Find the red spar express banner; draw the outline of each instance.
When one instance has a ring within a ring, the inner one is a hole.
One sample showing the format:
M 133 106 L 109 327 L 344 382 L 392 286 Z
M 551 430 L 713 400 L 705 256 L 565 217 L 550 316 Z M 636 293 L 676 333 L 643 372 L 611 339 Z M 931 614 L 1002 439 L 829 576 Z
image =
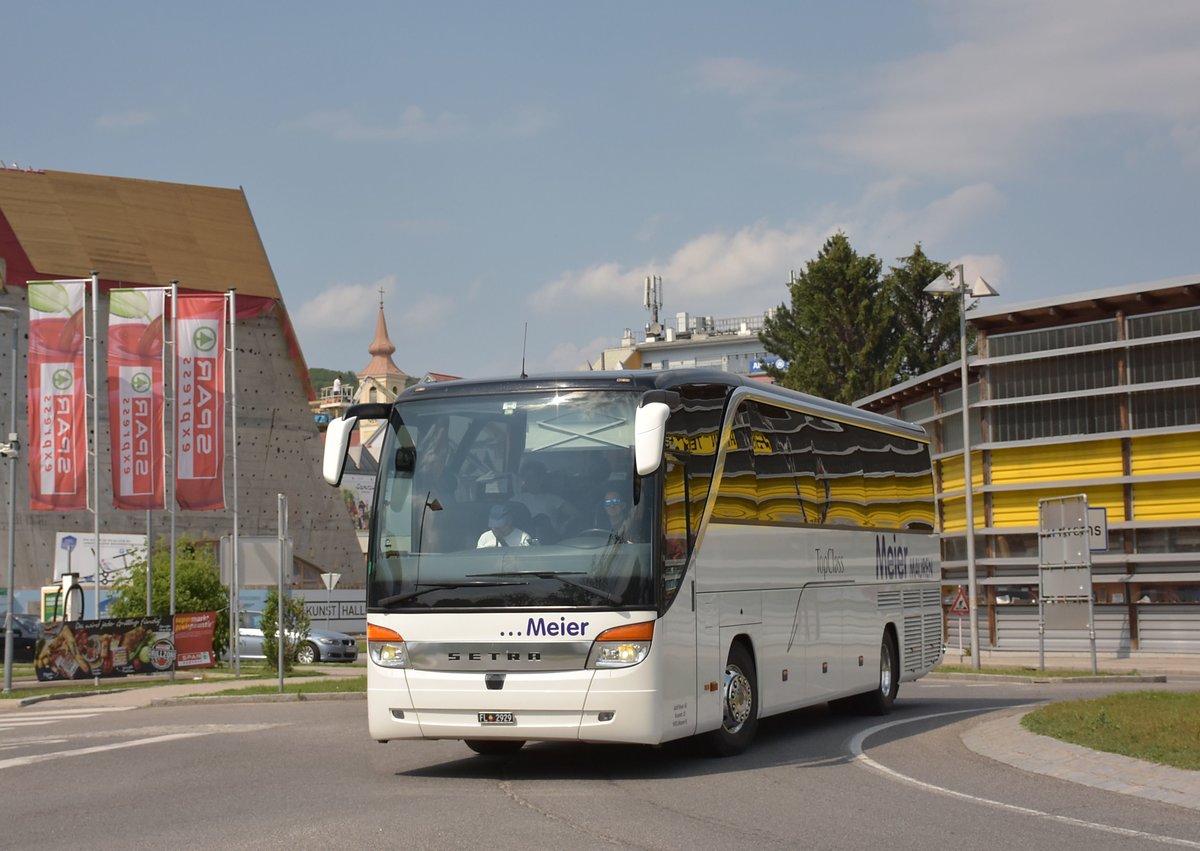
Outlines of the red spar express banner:
M 223 484 L 224 440 L 224 337 L 226 298 L 220 295 L 185 295 L 177 297 L 175 335 L 177 356 L 176 479 L 176 499 L 180 508 L 194 510 L 220 510 L 225 508 Z
M 27 397 L 30 444 L 30 503 L 33 510 L 83 510 L 87 508 L 87 426 L 83 355 L 85 281 L 31 281 L 27 286 L 30 320 Z
M 210 612 L 179 614 L 174 615 L 174 628 L 175 668 L 184 669 L 215 666 L 216 661 L 213 652 L 213 639 L 216 622 L 216 612 Z
M 108 368 L 113 504 L 118 509 L 161 509 L 165 508 L 163 321 L 164 289 L 118 289 L 111 291 L 108 339 Z

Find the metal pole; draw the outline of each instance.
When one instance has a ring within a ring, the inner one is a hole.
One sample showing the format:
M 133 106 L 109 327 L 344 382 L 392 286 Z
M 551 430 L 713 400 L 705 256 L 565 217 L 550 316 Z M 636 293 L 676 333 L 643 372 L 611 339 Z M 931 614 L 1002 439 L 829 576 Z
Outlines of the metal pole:
M 240 655 L 238 645 L 238 618 L 240 614 L 239 509 L 238 495 L 239 483 L 238 474 L 237 395 L 236 376 L 237 372 L 236 357 L 236 293 L 231 289 L 228 294 L 230 315 L 229 330 L 230 371 L 229 376 L 231 419 L 233 494 L 233 547 L 231 581 L 231 652 L 234 676 L 240 676 Z
M 146 514 L 146 615 L 149 618 L 152 614 L 152 511 L 147 509 Z
M 17 467 L 16 463 L 19 449 L 16 427 L 17 386 L 18 362 L 19 313 L 15 308 L 0 307 L 0 312 L 11 316 L 13 321 L 9 367 L 10 375 L 10 421 L 6 447 L 3 454 L 9 459 L 9 469 L 7 515 L 6 573 L 6 599 L 7 603 L 4 621 L 5 646 L 4 653 L 3 694 L 10 694 L 12 690 L 12 675 L 14 642 L 13 631 L 13 618 L 15 602 L 15 508 Z
M 177 349 L 178 337 L 178 281 L 174 280 L 170 282 L 171 313 L 172 317 L 171 348 L 171 372 L 170 415 L 172 423 L 171 475 L 170 480 L 171 484 L 169 504 L 170 517 L 169 600 L 169 612 L 173 626 L 176 602 L 176 558 L 177 552 L 176 529 L 176 489 L 178 438 L 178 428 L 175 419 L 177 415 L 178 355 Z M 169 677 L 174 681 L 176 668 L 172 666 Z
M 92 309 L 92 366 L 93 422 L 91 431 L 93 451 L 93 505 L 95 552 L 94 593 L 94 618 L 100 619 L 100 517 L 100 491 L 99 456 L 100 451 L 99 430 L 99 405 L 100 389 L 98 365 L 99 326 L 98 321 L 99 287 L 98 274 L 94 270 L 91 275 Z M 94 679 L 98 685 L 99 679 L 98 671 Z
M 278 546 L 279 552 L 279 563 L 277 604 L 278 662 L 278 689 L 281 694 L 284 690 L 284 664 L 286 636 L 285 631 L 284 565 L 285 559 L 286 521 L 286 496 L 280 492 L 277 496 L 278 510 L 277 523 L 279 538 Z
M 981 666 L 979 643 L 978 614 L 975 554 L 972 463 L 970 440 L 970 421 L 968 388 L 969 380 L 967 331 L 965 317 L 967 306 L 967 290 L 963 266 L 958 266 L 961 303 L 960 316 L 961 357 L 962 428 L 966 537 L 966 547 L 970 640 L 973 669 L 979 670 Z

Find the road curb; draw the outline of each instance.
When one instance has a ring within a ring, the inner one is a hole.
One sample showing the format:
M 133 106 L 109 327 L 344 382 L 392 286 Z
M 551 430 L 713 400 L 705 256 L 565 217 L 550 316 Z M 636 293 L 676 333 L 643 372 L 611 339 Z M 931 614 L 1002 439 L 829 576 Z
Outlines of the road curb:
M 213 704 L 304 702 L 313 701 L 366 700 L 366 692 L 316 692 L 311 693 L 270 694 L 254 695 L 198 695 L 157 698 L 153 698 L 145 705 L 152 706 L 164 706 L 190 703 Z
M 1033 675 L 980 674 L 952 672 L 943 673 L 930 673 L 923 679 L 930 680 L 940 679 L 985 682 L 1000 682 L 1030 684 L 1117 683 L 1164 683 L 1169 680 L 1166 674 L 1144 675 L 1086 675 L 1057 677 Z
M 122 688 L 88 692 L 69 692 L 31 696 L 17 700 L 15 705 L 19 708 L 40 703 L 46 701 L 61 700 L 77 698 L 83 698 L 115 694 L 131 691 L 134 689 Z

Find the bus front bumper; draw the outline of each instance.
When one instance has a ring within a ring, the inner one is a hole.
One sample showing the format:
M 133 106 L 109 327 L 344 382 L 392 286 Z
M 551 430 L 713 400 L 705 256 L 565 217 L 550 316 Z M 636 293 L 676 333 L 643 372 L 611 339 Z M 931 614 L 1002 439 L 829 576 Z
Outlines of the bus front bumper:
M 370 735 L 381 742 L 396 739 L 463 739 L 613 742 L 656 744 L 662 742 L 662 727 L 652 667 L 644 662 L 626 669 L 494 674 L 385 669 L 371 664 L 368 673 L 368 714 Z

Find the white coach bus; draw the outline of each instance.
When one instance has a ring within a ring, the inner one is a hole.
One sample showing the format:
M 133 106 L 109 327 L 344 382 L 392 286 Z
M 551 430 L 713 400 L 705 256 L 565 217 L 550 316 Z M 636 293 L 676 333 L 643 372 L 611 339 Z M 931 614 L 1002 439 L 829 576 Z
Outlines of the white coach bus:
M 916 426 L 718 371 L 671 370 L 572 374 L 416 385 L 390 405 L 358 404 L 328 428 L 323 477 L 337 485 L 357 419 L 387 420 L 370 528 L 367 599 L 369 732 L 374 739 L 462 739 L 477 753 L 508 754 L 532 739 L 657 744 L 703 733 L 717 754 L 737 754 L 751 743 L 759 718 L 827 701 L 837 708 L 880 714 L 889 711 L 901 682 L 922 676 L 941 660 L 940 570 L 930 455 L 926 434 Z

